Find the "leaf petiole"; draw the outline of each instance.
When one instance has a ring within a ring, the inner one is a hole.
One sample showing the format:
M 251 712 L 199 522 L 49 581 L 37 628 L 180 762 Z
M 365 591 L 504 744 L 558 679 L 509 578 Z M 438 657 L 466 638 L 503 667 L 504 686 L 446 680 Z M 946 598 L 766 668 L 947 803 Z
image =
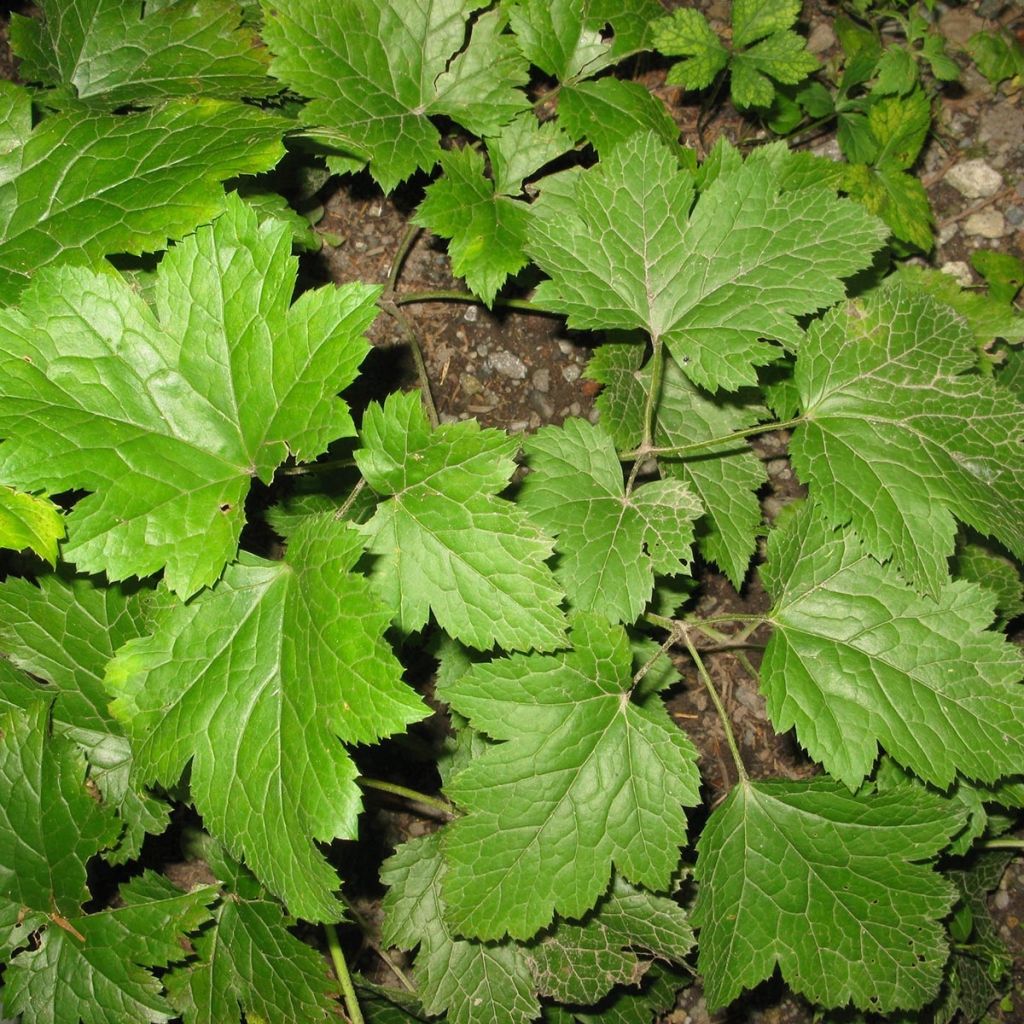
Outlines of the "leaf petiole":
M 345 1012 L 351 1024 L 364 1024 L 364 1020 L 341 946 L 336 926 L 332 924 L 324 924 L 327 943 L 336 977 L 340 985 L 345 1005 Z
M 428 795 L 404 786 L 386 781 L 360 776 L 356 782 L 365 789 L 373 789 L 391 794 L 440 811 L 451 818 L 455 815 L 455 807 L 446 800 Z

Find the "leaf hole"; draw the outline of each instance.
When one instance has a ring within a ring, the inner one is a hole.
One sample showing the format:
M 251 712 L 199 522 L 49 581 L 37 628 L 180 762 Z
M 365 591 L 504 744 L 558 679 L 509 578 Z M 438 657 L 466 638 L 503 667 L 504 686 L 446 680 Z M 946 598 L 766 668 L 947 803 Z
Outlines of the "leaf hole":
M 229 513 L 232 509 L 232 505 L 227 502 L 223 502 L 219 507 L 219 511 L 224 514 Z

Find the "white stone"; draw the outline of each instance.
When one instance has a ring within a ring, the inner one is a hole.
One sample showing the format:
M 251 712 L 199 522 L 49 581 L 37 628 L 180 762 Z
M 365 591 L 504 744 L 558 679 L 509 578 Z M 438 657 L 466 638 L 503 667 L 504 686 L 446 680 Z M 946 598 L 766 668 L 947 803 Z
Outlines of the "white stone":
M 973 159 L 955 165 L 946 174 L 945 181 L 967 198 L 985 198 L 993 195 L 1003 187 L 1003 177 L 982 159 Z
M 810 52 L 816 54 L 822 54 L 836 44 L 836 35 L 828 22 L 819 22 L 812 30 L 808 38 L 807 47 Z
M 940 270 L 956 279 L 961 286 L 965 287 L 969 287 L 973 285 L 973 279 L 971 271 L 967 263 L 963 261 L 948 261 L 941 266 Z
M 504 349 L 499 349 L 487 356 L 486 365 L 493 371 L 501 375 L 514 380 L 523 380 L 527 375 L 527 367 L 519 357 Z
M 964 223 L 964 230 L 968 235 L 978 236 L 989 239 L 995 239 L 1003 237 L 1007 233 L 1005 218 L 998 210 L 989 209 L 980 211 L 968 217 Z

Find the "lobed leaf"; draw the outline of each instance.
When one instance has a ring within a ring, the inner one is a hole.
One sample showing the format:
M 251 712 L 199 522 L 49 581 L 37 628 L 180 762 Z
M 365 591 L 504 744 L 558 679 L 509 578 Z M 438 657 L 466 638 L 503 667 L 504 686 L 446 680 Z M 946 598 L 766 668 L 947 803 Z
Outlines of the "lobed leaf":
M 65 534 L 63 518 L 60 509 L 47 499 L 0 486 L 0 547 L 17 551 L 30 550 L 48 562 L 52 566 L 56 564 L 58 543 Z
M 590 910 L 609 885 L 613 864 L 626 880 L 657 890 L 668 886 L 687 827 L 681 806 L 698 802 L 695 751 L 683 733 L 671 722 L 657 693 L 647 692 L 634 701 L 632 655 L 625 631 L 593 616 L 579 615 L 572 631 L 573 650 L 552 655 L 514 656 L 475 666 L 438 693 L 474 726 L 500 742 L 472 762 L 447 785 L 447 793 L 467 812 L 447 829 L 445 899 L 450 923 L 458 933 L 483 939 L 528 938 L 551 922 L 553 912 L 576 918 Z
M 813 326 L 796 359 L 795 378 L 805 423 L 795 430 L 790 449 L 794 467 L 832 524 L 851 523 L 873 556 L 888 560 L 920 590 L 935 597 L 948 579 L 947 560 L 953 552 L 956 518 L 999 540 L 1019 558 L 1024 556 L 1024 451 L 1021 447 L 1024 407 L 996 382 L 970 373 L 978 357 L 970 329 L 949 307 L 901 284 L 833 312 Z
M 359 284 L 308 292 L 290 306 L 297 267 L 287 226 L 272 221 L 258 226 L 255 213 L 236 197 L 228 197 L 226 214 L 169 252 L 157 271 L 156 313 L 121 279 L 71 267 L 38 272 L 19 309 L 0 312 L 0 434 L 8 438 L 0 448 L 0 476 L 27 490 L 85 488 L 93 493 L 77 503 L 67 520 L 65 555 L 86 572 L 104 571 L 112 581 L 164 570 L 168 587 L 185 598 L 213 582 L 234 554 L 245 518 L 244 500 L 253 476 L 267 482 L 289 454 L 304 462 L 318 456 L 332 439 L 355 433 L 346 405 L 335 394 L 352 380 L 369 346 L 362 336 L 374 317 L 375 288 Z
M 512 457 L 519 443 L 498 430 L 480 428 L 474 421 L 443 426 L 431 431 L 417 393 L 393 394 L 381 405 L 371 405 L 363 418 L 362 447 L 356 453 L 356 461 L 367 482 L 379 493 L 388 496 L 365 527 L 369 551 L 380 556 L 374 568 L 375 579 L 400 628 L 410 631 L 422 628 L 432 610 L 441 628 L 468 646 L 485 649 L 495 644 L 507 649 L 552 649 L 564 643 L 565 619 L 559 607 L 563 595 L 546 563 L 554 545 L 514 503 L 494 496 L 506 487 L 515 467 Z
M 243 857 L 259 879 L 286 902 L 292 914 L 312 920 L 336 921 L 342 912 L 332 893 L 338 878 L 318 852 L 313 841 L 355 837 L 360 802 L 355 766 L 340 743 L 371 743 L 425 716 L 421 700 L 401 682 L 401 668 L 383 637 L 388 619 L 364 578 L 349 572 L 363 550 L 358 533 L 328 515 L 299 524 L 290 539 L 286 561 L 273 563 L 244 554 L 215 587 L 188 604 L 172 606 L 159 618 L 154 635 L 125 644 L 111 663 L 105 682 L 116 699 L 111 707 L 131 736 L 137 778 L 173 786 L 191 761 L 191 794 L 207 828 L 234 856 Z

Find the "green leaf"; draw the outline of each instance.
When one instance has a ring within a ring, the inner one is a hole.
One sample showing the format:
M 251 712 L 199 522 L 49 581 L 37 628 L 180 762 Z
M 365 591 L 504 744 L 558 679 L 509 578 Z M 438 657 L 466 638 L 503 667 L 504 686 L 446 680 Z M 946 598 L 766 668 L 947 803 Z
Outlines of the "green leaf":
M 647 693 L 639 702 L 628 700 L 633 686 L 632 654 L 625 632 L 597 618 L 580 615 L 572 632 L 573 650 L 552 655 L 515 656 L 478 665 L 438 693 L 474 726 L 500 742 L 473 762 L 448 785 L 447 792 L 467 813 L 447 828 L 445 896 L 450 924 L 460 933 L 488 940 L 504 935 L 525 940 L 551 922 L 553 912 L 576 918 L 587 912 L 607 889 L 613 864 L 626 880 L 657 890 L 668 886 L 687 829 L 682 807 L 698 801 L 693 745 L 669 718 L 658 694 Z
M 32 132 L 32 95 L 26 88 L 8 81 L 0 81 L 0 155 L 6 154 L 23 146 Z
M 215 587 L 187 604 L 169 608 L 152 636 L 125 644 L 109 667 L 106 685 L 117 698 L 111 707 L 130 733 L 138 779 L 173 785 L 191 760 L 191 793 L 209 831 L 235 856 L 243 856 L 255 874 L 301 918 L 333 921 L 341 912 L 332 894 L 338 880 L 313 843 L 338 837 L 355 838 L 360 799 L 355 767 L 340 743 L 371 743 L 425 716 L 421 700 L 401 682 L 401 668 L 382 636 L 388 621 L 364 578 L 349 571 L 363 550 L 358 533 L 327 515 L 300 525 L 290 539 L 286 561 L 273 563 L 244 554 Z
M 671 67 L 666 78 L 666 84 L 681 86 L 689 91 L 706 88 L 729 63 L 729 53 L 720 41 L 703 14 L 696 10 L 685 8 L 679 8 L 653 24 L 652 31 L 652 43 L 658 51 L 668 56 L 681 56 L 687 59 L 678 62 Z
M 730 89 L 732 97 L 738 108 L 770 106 L 775 94 L 774 82 L 792 85 L 802 81 L 819 67 L 818 59 L 805 49 L 805 40 L 792 32 L 786 31 L 774 33 L 748 49 L 734 54 L 730 65 L 731 75 Z
M 648 46 L 651 21 L 664 12 L 657 0 L 520 0 L 512 0 L 505 5 L 518 45 L 529 61 L 564 84 L 570 84 L 617 63 L 626 56 Z M 605 34 L 611 26 L 611 39 Z
M 169 238 L 180 239 L 217 215 L 225 205 L 220 181 L 240 174 L 257 173 L 273 166 L 282 154 L 281 136 L 291 123 L 252 108 L 210 99 L 176 101 L 149 112 L 126 116 L 61 114 L 45 118 L 19 145 L 0 156 L 0 294 L 10 303 L 38 270 L 55 263 L 98 265 L 108 253 L 140 254 L 163 248 Z
M 253 30 L 241 26 L 242 11 L 234 0 L 178 0 L 153 11 L 153 3 L 147 4 L 145 13 L 121 0 L 40 0 L 41 18 L 12 16 L 11 47 L 21 59 L 19 73 L 22 79 L 64 88 L 71 97 L 110 108 L 151 104 L 170 97 L 192 97 L 198 93 L 225 99 L 265 96 L 279 88 L 266 74 L 270 59 Z
M 975 541 L 966 541 L 958 544 L 953 566 L 954 573 L 958 578 L 968 580 L 994 593 L 998 615 L 997 626 L 1002 628 L 1010 621 L 1024 614 L 1024 581 L 1017 565 L 996 550 L 994 545 Z
M 927 62 L 934 77 L 940 82 L 957 82 L 960 77 L 960 69 L 956 61 L 946 53 L 946 38 L 940 32 L 929 32 L 924 40 L 921 52 L 922 59 Z
M 465 278 L 468 285 L 490 308 L 497 293 L 508 277 L 527 265 L 525 246 L 529 214 L 527 205 L 507 196 L 496 193 L 495 184 L 484 176 L 484 156 L 471 148 L 467 147 L 443 153 L 440 158 L 445 175 L 427 187 L 425 197 L 411 221 L 451 241 L 448 248 L 454 274 Z
M 237 197 L 228 197 L 226 214 L 169 252 L 158 269 L 156 314 L 128 285 L 112 275 L 67 268 L 38 272 L 19 309 L 0 312 L 0 434 L 8 438 L 0 449 L 0 476 L 25 490 L 83 488 L 95 492 L 78 503 L 67 520 L 69 537 L 63 553 L 85 572 L 105 571 L 112 581 L 165 569 L 167 586 L 185 598 L 213 582 L 235 552 L 245 517 L 244 502 L 252 477 L 268 482 L 289 453 L 302 462 L 316 458 L 332 439 L 355 432 L 346 406 L 335 394 L 352 380 L 369 346 L 362 335 L 372 321 L 377 288 L 358 284 L 307 292 L 290 306 L 297 268 L 287 227 L 272 221 L 258 227 L 255 214 Z
M 599 1009 L 594 1013 L 585 1012 L 581 1009 L 566 1009 L 551 1005 L 545 1007 L 543 1020 L 550 1024 L 648 1024 L 674 1007 L 678 991 L 691 982 L 689 968 L 674 971 L 659 965 L 651 967 L 637 985 L 616 990 L 611 996 L 603 1000 Z
M 491 165 L 494 192 L 498 195 L 517 196 L 522 194 L 524 180 L 532 176 L 545 165 L 561 156 L 572 148 L 573 141 L 556 121 L 539 122 L 531 112 L 519 115 L 486 140 Z
M 0 486 L 0 546 L 17 551 L 30 550 L 48 562 L 53 567 L 56 563 L 58 542 L 63 538 L 65 533 L 63 517 L 59 508 L 46 498 L 31 495 Z
M 101 584 L 95 580 L 51 573 L 37 578 L 35 584 L 12 577 L 0 586 L 0 646 L 12 663 L 47 685 L 23 677 L 0 682 L 0 702 L 27 710 L 41 696 L 52 700 L 53 731 L 69 737 L 82 749 L 89 764 L 91 778 L 99 788 L 106 806 L 117 811 L 126 829 L 116 852 L 106 854 L 107 861 L 120 862 L 137 855 L 146 832 L 163 832 L 169 808 L 131 783 L 131 754 L 127 738 L 107 707 L 109 698 L 101 682 L 107 665 L 120 645 L 145 633 L 153 597 L 150 591 Z
M 732 8 L 733 42 L 736 47 L 747 47 L 757 40 L 789 30 L 799 16 L 801 8 L 800 0 L 734 0 Z
M 600 153 L 605 153 L 638 133 L 651 133 L 671 147 L 676 147 L 680 129 L 672 119 L 664 104 L 639 83 L 606 77 L 562 88 L 558 102 L 558 123 L 577 140 L 586 139 Z
M 769 715 L 779 733 L 795 726 L 800 743 L 835 777 L 855 789 L 871 771 L 880 743 L 895 760 L 941 789 L 950 786 L 957 772 L 988 783 L 1019 770 L 1024 760 L 1024 663 L 1002 634 L 991 631 L 994 598 L 980 587 L 961 581 L 943 583 L 934 599 L 916 594 L 891 567 L 877 563 L 848 531 L 836 531 L 808 505 L 772 533 L 762 579 L 775 602 L 769 616 L 775 628 L 762 662 L 761 677 Z
M 227 884 L 227 891 L 213 912 L 211 925 L 190 941 L 197 958 L 175 969 L 166 979 L 169 1000 L 181 1014 L 186 1024 L 227 1024 L 238 1021 L 243 1011 L 247 1020 L 293 1022 L 336 1021 L 337 1002 L 330 996 L 334 987 L 326 977 L 322 955 L 287 930 L 296 922 L 285 914 L 279 904 L 269 898 L 250 874 L 210 843 L 206 854 L 215 873 Z
M 380 556 L 375 567 L 375 579 L 400 628 L 409 632 L 423 627 L 432 609 L 440 626 L 454 638 L 483 650 L 496 644 L 506 649 L 551 649 L 564 643 L 565 621 L 559 607 L 563 595 L 545 561 L 551 554 L 553 544 L 514 503 L 494 496 L 509 484 L 518 442 L 495 429 L 481 430 L 474 421 L 443 426 L 431 432 L 417 393 L 395 394 L 366 410 L 362 426 L 362 445 L 355 458 L 367 482 L 380 494 L 389 495 L 366 526 L 369 551 Z
M 540 1014 L 535 984 L 522 948 L 512 943 L 486 944 L 457 937 L 445 922 L 445 903 L 441 885 L 446 871 L 441 851 L 442 834 L 437 833 L 405 842 L 381 867 L 381 880 L 389 889 L 383 900 L 384 921 L 382 937 L 385 944 L 410 950 L 419 945 L 415 963 L 418 987 L 427 1014 L 447 1013 L 450 1024 L 527 1024 Z
M 885 281 L 889 287 L 902 283 L 906 284 L 912 292 L 926 292 L 941 302 L 952 307 L 970 328 L 977 349 L 986 349 L 998 337 L 1012 342 L 1024 339 L 1024 315 L 1019 314 L 1009 305 L 995 301 L 992 297 L 981 292 L 964 290 L 951 275 L 939 271 L 904 263 Z
M 863 204 L 867 210 L 881 218 L 896 237 L 929 253 L 933 247 L 934 216 L 926 190 L 920 180 L 910 173 L 891 167 L 875 169 L 864 164 L 845 165 L 842 187 L 852 198 Z
M 795 378 L 806 423 L 794 432 L 790 450 L 795 469 L 833 524 L 851 523 L 876 559 L 892 559 L 896 568 L 921 590 L 936 596 L 948 578 L 946 560 L 953 553 L 956 518 L 999 540 L 1018 558 L 1024 556 L 1024 457 L 1020 446 L 1024 409 L 1011 393 L 988 379 L 968 374 L 978 357 L 971 332 L 949 307 L 899 284 L 832 313 L 813 326 L 796 360 Z
M 507 1020 L 525 1024 L 541 1015 L 537 994 L 563 1002 L 589 1004 L 602 999 L 617 985 L 638 983 L 651 965 L 649 954 L 680 964 L 694 942 L 684 911 L 669 899 L 638 890 L 617 878 L 595 909 L 580 922 L 561 921 L 531 943 L 487 943 L 455 937 L 446 924 L 444 833 L 405 842 L 382 866 L 381 879 L 390 888 L 383 902 L 385 917 L 383 940 L 406 950 L 419 945 L 415 968 L 427 1013 L 447 1012 L 451 1024 L 501 1024 Z
M 23 1014 L 24 1024 L 107 1024 L 115 1021 L 168 1022 L 176 1015 L 163 996 L 161 982 L 148 970 L 184 960 L 188 953 L 186 935 L 200 926 L 208 916 L 205 905 L 213 900 L 216 890 L 205 886 L 185 895 L 173 887 L 167 879 L 148 871 L 120 888 L 120 906 L 94 914 L 69 916 L 60 926 L 49 925 L 36 947 L 20 953 L 8 964 L 4 979 L 5 1010 Z
M 358 0 L 341 0 L 326 6 L 317 0 L 279 0 L 264 3 L 265 21 L 263 35 L 274 55 L 271 72 L 289 87 L 311 99 L 303 115 L 326 139 L 349 153 L 369 160 L 371 174 L 386 192 L 419 169 L 430 170 L 441 156 L 439 132 L 429 118 L 438 115 L 448 116 L 476 135 L 492 134 L 530 104 L 518 87 L 528 80 L 527 68 L 511 36 L 501 33 L 505 23 L 500 10 L 481 14 L 468 29 L 471 14 L 487 4 L 481 0 L 439 0 L 424 6 L 416 0 L 387 0 L 369 5 Z
M 909 170 L 916 161 L 931 126 L 931 110 L 929 98 L 921 89 L 916 89 L 907 96 L 886 97 L 870 105 L 867 116 L 869 129 L 879 145 L 878 153 L 871 162 L 879 169 Z
M 598 164 L 572 177 L 564 191 L 544 192 L 534 205 L 527 252 L 551 279 L 540 284 L 533 299 L 544 308 L 567 315 L 569 327 L 587 329 L 640 328 L 667 345 L 686 374 L 700 386 L 734 388 L 755 383 L 754 367 L 771 361 L 779 350 L 761 339 L 773 339 L 797 349 L 803 334 L 794 318 L 834 303 L 843 296 L 840 278 L 865 267 L 881 241 L 882 226 L 856 205 L 820 189 L 781 190 L 781 173 L 787 159 L 782 148 L 765 147 L 734 169 L 723 170 L 693 204 L 694 178 L 679 168 L 675 155 L 655 135 L 638 135 L 603 156 Z
M 987 79 L 992 86 L 997 86 L 1006 79 L 1024 75 L 1024 46 L 1008 32 L 983 31 L 974 34 L 967 41 L 966 47 L 981 74 Z
M 682 480 L 704 505 L 704 518 L 698 522 L 698 542 L 703 555 L 722 569 L 737 589 L 741 586 L 756 545 L 762 517 L 757 492 L 769 480 L 763 464 L 744 441 L 701 448 L 690 461 L 659 457 L 659 467 L 666 477 Z M 662 447 L 696 446 L 753 425 L 765 415 L 764 409 L 747 394 L 711 396 L 691 383 L 672 359 L 665 360 L 656 415 L 655 444 Z M 643 367 L 643 350 L 636 344 L 604 344 L 597 349 L 588 364 L 585 375 L 606 385 L 596 401 L 604 423 L 615 432 L 616 443 L 622 448 L 633 448 L 641 442 L 643 426 L 643 411 L 650 385 L 650 367 Z
M 987 250 L 978 250 L 971 254 L 971 264 L 985 280 L 991 297 L 994 301 L 1008 305 L 1014 300 L 1024 284 L 1024 261 L 1010 253 Z
M 580 419 L 568 419 L 562 427 L 545 427 L 527 441 L 525 447 L 531 471 L 521 490 L 518 502 L 543 528 L 557 536 L 556 549 L 562 557 L 557 570 L 575 607 L 601 615 L 613 622 L 634 622 L 649 601 L 654 587 L 654 573 L 670 575 L 686 572 L 693 538 L 693 521 L 704 509 L 682 479 L 650 482 L 626 493 L 621 466 L 612 440 L 603 430 Z
M 802 782 L 741 782 L 712 814 L 699 841 L 695 875 L 701 886 L 692 919 L 700 929 L 700 961 L 709 1008 L 722 1007 L 778 969 L 794 990 L 825 1006 L 853 1005 L 882 1012 L 922 1006 L 937 992 L 948 951 L 941 923 L 953 900 L 952 888 L 924 862 L 934 857 L 963 823 L 939 798 L 907 788 L 873 796 L 854 796 L 827 779 Z
M 876 67 L 876 81 L 872 91 L 872 96 L 902 96 L 914 89 L 918 82 L 917 64 L 910 50 L 904 46 L 894 45 L 887 48 L 880 57 Z
M 35 700 L 24 713 L 15 709 L 0 714 L 0 894 L 23 907 L 47 914 L 76 915 L 89 896 L 86 881 L 87 860 L 116 841 L 121 827 L 110 811 L 89 793 L 85 784 L 85 766 L 79 750 L 66 738 L 50 734 L 49 705 L 45 700 Z

